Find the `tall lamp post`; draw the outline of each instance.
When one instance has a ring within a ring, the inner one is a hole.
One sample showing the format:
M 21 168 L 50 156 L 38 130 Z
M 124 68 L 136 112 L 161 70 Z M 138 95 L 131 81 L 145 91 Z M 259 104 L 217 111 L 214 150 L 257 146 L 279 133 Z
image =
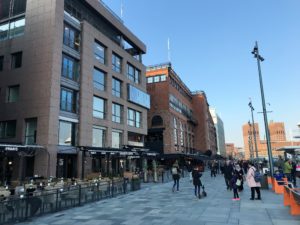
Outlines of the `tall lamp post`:
M 255 127 L 254 118 L 253 114 L 254 108 L 252 105 L 252 102 L 250 97 L 250 101 L 248 105 L 249 106 L 251 110 L 252 122 L 253 134 L 254 138 L 254 142 L 256 157 L 258 160 L 258 150 L 256 136 L 256 131 Z
M 258 44 L 256 40 L 255 46 L 252 52 L 251 52 L 257 60 L 258 71 L 259 75 L 260 88 L 261 94 L 262 103 L 263 111 L 264 118 L 265 130 L 266 135 L 267 143 L 268 156 L 269 160 L 270 173 L 272 176 L 274 172 L 273 165 L 273 161 L 271 145 L 270 138 L 268 123 L 266 108 L 264 93 L 262 77 L 261 71 L 260 62 L 264 61 L 264 58 L 260 55 L 259 54 Z

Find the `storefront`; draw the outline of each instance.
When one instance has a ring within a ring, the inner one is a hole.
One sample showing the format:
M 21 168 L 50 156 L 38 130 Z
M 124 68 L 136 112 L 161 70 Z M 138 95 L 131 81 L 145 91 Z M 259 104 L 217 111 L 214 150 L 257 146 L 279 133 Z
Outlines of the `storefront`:
M 3 185 L 7 184 L 8 185 L 15 185 L 23 182 L 24 180 L 29 179 L 34 176 L 34 165 L 35 155 L 39 153 L 39 151 L 47 151 L 43 146 L 33 145 L 24 145 L 4 144 L 0 144 L 0 183 Z

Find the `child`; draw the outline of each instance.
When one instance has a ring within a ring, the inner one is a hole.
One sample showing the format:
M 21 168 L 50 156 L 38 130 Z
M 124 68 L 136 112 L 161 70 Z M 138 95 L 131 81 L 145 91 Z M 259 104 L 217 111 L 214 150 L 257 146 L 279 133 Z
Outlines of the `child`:
M 239 179 L 237 174 L 235 170 L 233 173 L 233 175 L 231 181 L 230 180 L 232 191 L 233 189 L 234 198 L 232 199 L 233 201 L 240 200 L 238 192 L 238 188 L 241 184 L 241 180 Z

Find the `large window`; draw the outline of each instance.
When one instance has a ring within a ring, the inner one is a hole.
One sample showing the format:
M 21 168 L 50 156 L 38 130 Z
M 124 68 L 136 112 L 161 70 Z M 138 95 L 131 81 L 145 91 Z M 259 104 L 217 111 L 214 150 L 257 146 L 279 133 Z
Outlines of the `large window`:
M 121 148 L 122 144 L 122 131 L 113 130 L 112 133 L 112 148 Z
M 22 52 L 16 52 L 18 53 L 13 53 L 11 56 L 11 68 L 13 69 L 20 68 L 22 65 Z
M 127 77 L 132 81 L 136 83 L 139 83 L 140 79 L 140 71 L 130 64 L 127 64 Z
M 101 44 L 97 42 L 94 42 L 94 56 L 98 62 L 103 63 L 101 64 L 105 64 L 105 56 L 106 48 Z
M 19 98 L 19 90 L 20 86 L 18 85 L 14 85 L 16 86 L 9 86 L 7 92 L 7 102 L 17 102 Z
M 102 127 L 94 126 L 93 127 L 93 141 L 92 146 L 95 147 L 105 147 L 106 129 Z
M 71 122 L 65 121 L 59 121 L 59 145 L 74 146 L 76 145 L 76 124 Z
M 173 128 L 174 142 L 175 145 L 178 145 L 178 141 L 177 130 L 177 121 L 175 117 L 173 119 Z
M 14 138 L 16 135 L 16 120 L 11 120 L 13 121 L 4 121 L 0 122 L 0 137 L 1 139 L 8 138 Z
M 77 113 L 77 92 L 70 89 L 69 89 L 62 87 L 61 90 L 61 96 L 60 109 L 63 111 L 65 111 L 73 113 Z
M 118 80 L 114 78 L 112 80 L 112 94 L 115 96 L 120 98 L 121 96 L 121 85 L 122 87 L 121 83 L 122 85 L 121 81 Z
M 105 89 L 105 73 L 95 68 L 94 69 L 93 74 L 93 78 L 94 88 L 99 90 L 104 91 Z
M 5 56 L 0 56 L 0 71 L 3 71 L 4 57 Z
M 25 12 L 26 8 L 26 0 L 1 0 L 0 9 L 0 20 L 15 16 L 21 14 Z
M 33 118 L 29 119 L 26 119 L 25 122 L 25 144 L 28 145 L 36 144 L 37 127 L 37 118 Z
M 112 55 L 112 68 L 115 72 L 120 73 L 121 73 L 122 61 L 121 57 L 120 57 L 114 53 Z
M 183 146 L 184 146 L 184 138 L 183 125 L 181 121 L 179 122 L 180 124 L 180 145 Z
M 106 101 L 104 99 L 94 96 L 93 99 L 93 117 L 99 118 L 100 119 L 104 119 L 105 117 L 106 109 L 105 105 Z
M 79 51 L 80 43 L 80 32 L 74 28 L 67 24 L 64 24 L 64 32 L 63 41 L 64 45 L 65 45 L 77 51 Z
M 128 109 L 128 115 L 127 113 L 128 120 L 127 122 L 129 126 L 133 126 L 139 128 L 141 127 L 141 112 L 136 111 L 132 109 Z
M 25 26 L 25 18 L 23 17 L 21 18 L 20 18 L 8 21 L 0 24 L 0 41 L 3 40 L 7 40 L 8 38 L 12 39 L 12 38 L 20 36 L 24 34 Z M 1 6 L 0 8 L 1 10 Z
M 123 109 L 122 109 L 123 107 L 121 105 L 114 103 L 112 105 L 112 121 L 117 123 L 121 123 L 122 121 L 122 115 Z
M 62 60 L 62 76 L 75 81 L 78 81 L 79 75 L 79 71 L 80 69 L 78 60 L 77 60 L 72 57 L 68 56 L 64 54 L 63 53 Z

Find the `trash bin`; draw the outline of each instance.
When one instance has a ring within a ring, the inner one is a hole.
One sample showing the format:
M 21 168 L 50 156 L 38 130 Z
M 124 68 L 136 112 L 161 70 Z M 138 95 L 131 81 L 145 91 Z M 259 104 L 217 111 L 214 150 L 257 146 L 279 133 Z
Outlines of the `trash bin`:
M 261 189 L 269 189 L 268 183 L 267 174 L 264 174 L 262 177 L 260 184 L 261 182 Z

